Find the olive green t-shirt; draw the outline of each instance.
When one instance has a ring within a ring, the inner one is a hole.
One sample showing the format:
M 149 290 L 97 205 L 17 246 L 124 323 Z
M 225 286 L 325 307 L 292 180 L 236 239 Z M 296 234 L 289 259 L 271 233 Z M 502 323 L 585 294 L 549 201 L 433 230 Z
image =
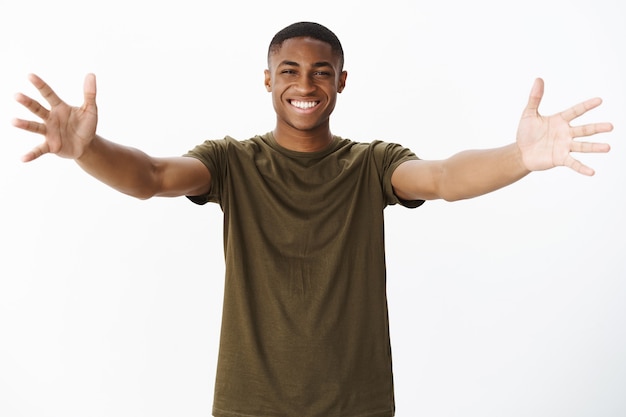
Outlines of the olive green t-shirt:
M 392 191 L 391 174 L 400 163 L 417 158 L 411 151 L 398 145 L 384 142 L 360 143 L 338 137 L 323 151 L 308 153 L 290 151 L 277 144 L 272 133 L 241 141 L 230 138 L 207 141 L 185 155 L 201 160 L 212 174 L 211 190 L 207 195 L 190 197 L 196 204 L 219 203 L 224 213 L 224 244 L 226 271 L 221 337 L 213 407 L 214 416 L 357 417 L 387 417 L 394 415 L 394 401 L 386 290 L 383 211 L 387 205 L 399 203 L 409 207 L 418 207 L 424 201 L 400 201 Z

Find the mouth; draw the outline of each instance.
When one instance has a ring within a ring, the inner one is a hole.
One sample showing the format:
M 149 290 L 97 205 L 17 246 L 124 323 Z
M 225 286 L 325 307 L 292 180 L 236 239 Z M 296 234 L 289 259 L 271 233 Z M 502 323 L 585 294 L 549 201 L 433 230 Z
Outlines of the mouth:
M 319 105 L 320 101 L 316 100 L 308 101 L 297 100 L 291 99 L 287 101 L 294 107 L 301 110 L 309 110 L 314 108 L 318 105 Z

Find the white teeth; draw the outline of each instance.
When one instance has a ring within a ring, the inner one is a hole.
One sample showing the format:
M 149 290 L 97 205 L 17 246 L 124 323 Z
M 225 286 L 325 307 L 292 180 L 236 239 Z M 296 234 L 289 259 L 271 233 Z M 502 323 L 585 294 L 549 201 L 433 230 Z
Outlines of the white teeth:
M 316 101 L 302 101 L 292 100 L 291 103 L 292 105 L 301 109 L 309 109 L 317 105 L 319 103 Z

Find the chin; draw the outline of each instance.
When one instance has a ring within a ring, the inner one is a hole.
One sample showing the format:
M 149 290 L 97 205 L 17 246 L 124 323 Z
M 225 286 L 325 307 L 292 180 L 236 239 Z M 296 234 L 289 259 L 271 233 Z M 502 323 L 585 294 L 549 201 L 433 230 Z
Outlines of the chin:
M 290 124 L 290 126 L 294 129 L 298 131 L 305 132 L 312 132 L 318 129 L 319 129 L 320 125 L 319 124 L 315 125 L 308 125 L 304 124 L 300 125 L 296 124 Z

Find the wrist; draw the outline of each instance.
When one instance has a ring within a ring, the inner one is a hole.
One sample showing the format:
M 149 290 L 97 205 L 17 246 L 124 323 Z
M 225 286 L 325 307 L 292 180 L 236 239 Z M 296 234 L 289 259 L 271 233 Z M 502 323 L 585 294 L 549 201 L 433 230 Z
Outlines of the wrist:
M 512 155 L 512 161 L 514 165 L 518 168 L 521 174 L 526 175 L 533 171 L 525 161 L 525 156 L 524 152 L 517 142 L 516 142 L 511 145 L 513 154 Z
M 91 159 L 93 155 L 97 153 L 102 144 L 103 139 L 96 134 L 94 134 L 93 138 L 85 143 L 85 144 L 80 151 L 78 155 L 73 159 L 80 164 L 85 163 Z

